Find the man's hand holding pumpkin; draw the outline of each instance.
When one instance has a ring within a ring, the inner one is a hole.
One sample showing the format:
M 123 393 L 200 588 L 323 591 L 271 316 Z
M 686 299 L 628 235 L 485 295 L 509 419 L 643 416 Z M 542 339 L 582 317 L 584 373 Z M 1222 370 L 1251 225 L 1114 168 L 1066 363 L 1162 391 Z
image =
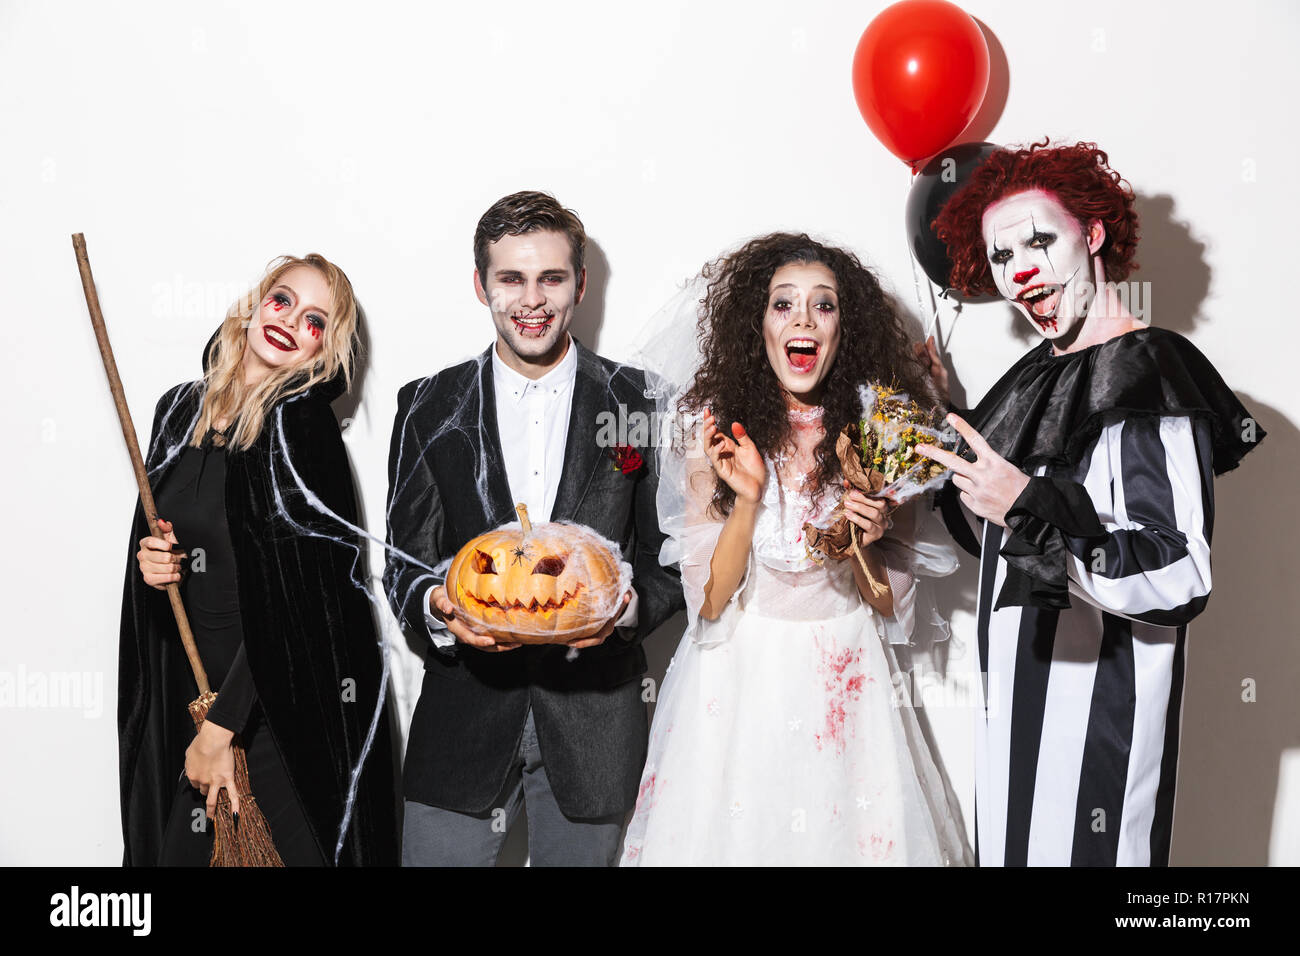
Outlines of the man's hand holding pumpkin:
M 632 593 L 630 590 L 625 593 L 619 606 L 600 631 L 594 636 L 565 642 L 567 647 L 576 650 L 596 646 L 602 643 L 613 633 L 617 621 L 623 614 L 631 600 Z
M 483 651 L 498 652 L 512 650 L 522 645 L 518 642 L 506 642 L 498 641 L 489 635 L 476 631 L 459 616 L 443 585 L 438 585 L 430 594 L 430 611 L 443 620 L 448 630 L 459 641 Z

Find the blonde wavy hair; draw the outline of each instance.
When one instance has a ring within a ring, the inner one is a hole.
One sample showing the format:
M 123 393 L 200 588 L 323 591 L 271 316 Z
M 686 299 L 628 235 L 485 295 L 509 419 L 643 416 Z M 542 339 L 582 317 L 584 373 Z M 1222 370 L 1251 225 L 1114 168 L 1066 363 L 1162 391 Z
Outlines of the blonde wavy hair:
M 246 450 L 260 435 L 268 412 L 278 402 L 331 379 L 341 371 L 345 378 L 345 388 L 350 388 L 357 335 L 357 308 L 351 284 L 342 269 L 314 252 L 304 257 L 282 256 L 272 260 L 258 286 L 239 298 L 231 307 L 208 351 L 203 406 L 189 444 L 197 448 L 217 421 L 229 419 L 225 445 L 234 450 Z M 326 279 L 332 297 L 321 348 L 312 362 L 277 368 L 251 388 L 245 385 L 243 365 L 249 328 L 264 298 L 288 270 L 298 266 L 309 266 L 318 270 Z

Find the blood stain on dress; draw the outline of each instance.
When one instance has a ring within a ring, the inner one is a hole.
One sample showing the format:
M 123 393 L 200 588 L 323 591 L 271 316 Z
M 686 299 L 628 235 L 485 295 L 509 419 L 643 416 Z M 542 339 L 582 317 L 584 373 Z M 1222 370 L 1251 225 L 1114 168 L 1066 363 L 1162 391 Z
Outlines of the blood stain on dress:
M 849 725 L 848 705 L 860 699 L 867 678 L 860 670 L 862 649 L 836 650 L 833 640 L 827 649 L 818 638 L 817 642 L 821 657 L 817 671 L 825 679 L 825 689 L 828 695 L 824 730 L 814 735 L 819 750 L 832 745 L 838 754 L 843 755 L 849 737 L 854 733 Z
M 894 842 L 892 839 L 887 841 L 878 833 L 873 833 L 871 837 L 871 854 L 874 859 L 879 860 L 883 860 L 889 858 L 892 853 L 894 846 Z
M 642 782 L 639 788 L 635 806 L 635 812 L 639 812 L 651 809 L 654 804 L 657 773 L 652 773 L 647 779 Z

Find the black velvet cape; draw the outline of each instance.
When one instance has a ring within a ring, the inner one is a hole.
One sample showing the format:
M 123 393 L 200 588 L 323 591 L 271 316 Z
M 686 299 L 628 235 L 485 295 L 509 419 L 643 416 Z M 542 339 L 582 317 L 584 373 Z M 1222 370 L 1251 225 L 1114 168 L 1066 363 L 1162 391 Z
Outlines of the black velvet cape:
M 1048 474 L 1033 479 L 1008 512 L 1009 536 L 1000 553 L 1009 561 L 1006 582 L 996 604 L 1068 608 L 1063 533 L 1083 538 L 1105 534 L 1082 487 L 1050 477 L 1053 471 L 1078 464 L 1107 425 L 1141 416 L 1185 417 L 1208 422 L 1212 439 L 1212 471 L 1218 475 L 1233 469 L 1266 435 L 1207 358 L 1183 335 L 1149 326 L 1073 353 L 1055 356 L 1048 340 L 1031 349 L 995 384 L 973 410 L 958 412 L 983 436 L 993 450 L 1029 475 L 1045 464 Z M 978 556 L 979 547 L 958 506 L 955 488 L 950 481 L 944 488 L 939 502 L 949 529 L 965 549 Z M 972 457 L 964 441 L 958 451 Z
M 348 522 L 357 524 L 356 494 L 343 442 L 330 402 L 344 391 L 341 376 L 273 406 L 257 441 L 245 451 L 227 451 L 226 510 L 235 559 L 246 656 L 263 713 L 324 859 L 333 863 L 351 773 L 358 762 L 379 694 L 382 660 L 370 603 L 361 589 L 369 583 L 365 550 L 355 535 L 305 502 L 289 467 L 326 506 Z M 118 722 L 124 865 L 154 865 L 158 860 L 164 827 L 194 728 L 186 707 L 197 692 L 177 697 L 175 687 L 195 688 L 166 593 L 145 585 L 135 557 L 139 540 L 149 534 L 138 500 L 127 555 L 120 637 Z M 350 825 L 337 862 L 341 865 L 393 865 L 397 864 L 396 811 L 389 720 L 382 715 L 361 776 Z M 202 401 L 202 380 L 169 389 L 157 405 L 146 463 L 154 488 L 160 484 L 189 440 Z

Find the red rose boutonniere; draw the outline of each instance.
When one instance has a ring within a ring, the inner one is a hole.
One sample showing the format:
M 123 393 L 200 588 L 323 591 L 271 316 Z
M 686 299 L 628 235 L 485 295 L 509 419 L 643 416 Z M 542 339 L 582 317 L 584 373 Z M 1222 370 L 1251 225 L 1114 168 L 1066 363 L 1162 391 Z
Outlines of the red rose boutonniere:
M 622 474 L 627 475 L 634 473 L 644 465 L 643 458 L 636 448 L 630 445 L 615 445 L 607 451 L 613 463 L 614 470 L 621 471 Z

